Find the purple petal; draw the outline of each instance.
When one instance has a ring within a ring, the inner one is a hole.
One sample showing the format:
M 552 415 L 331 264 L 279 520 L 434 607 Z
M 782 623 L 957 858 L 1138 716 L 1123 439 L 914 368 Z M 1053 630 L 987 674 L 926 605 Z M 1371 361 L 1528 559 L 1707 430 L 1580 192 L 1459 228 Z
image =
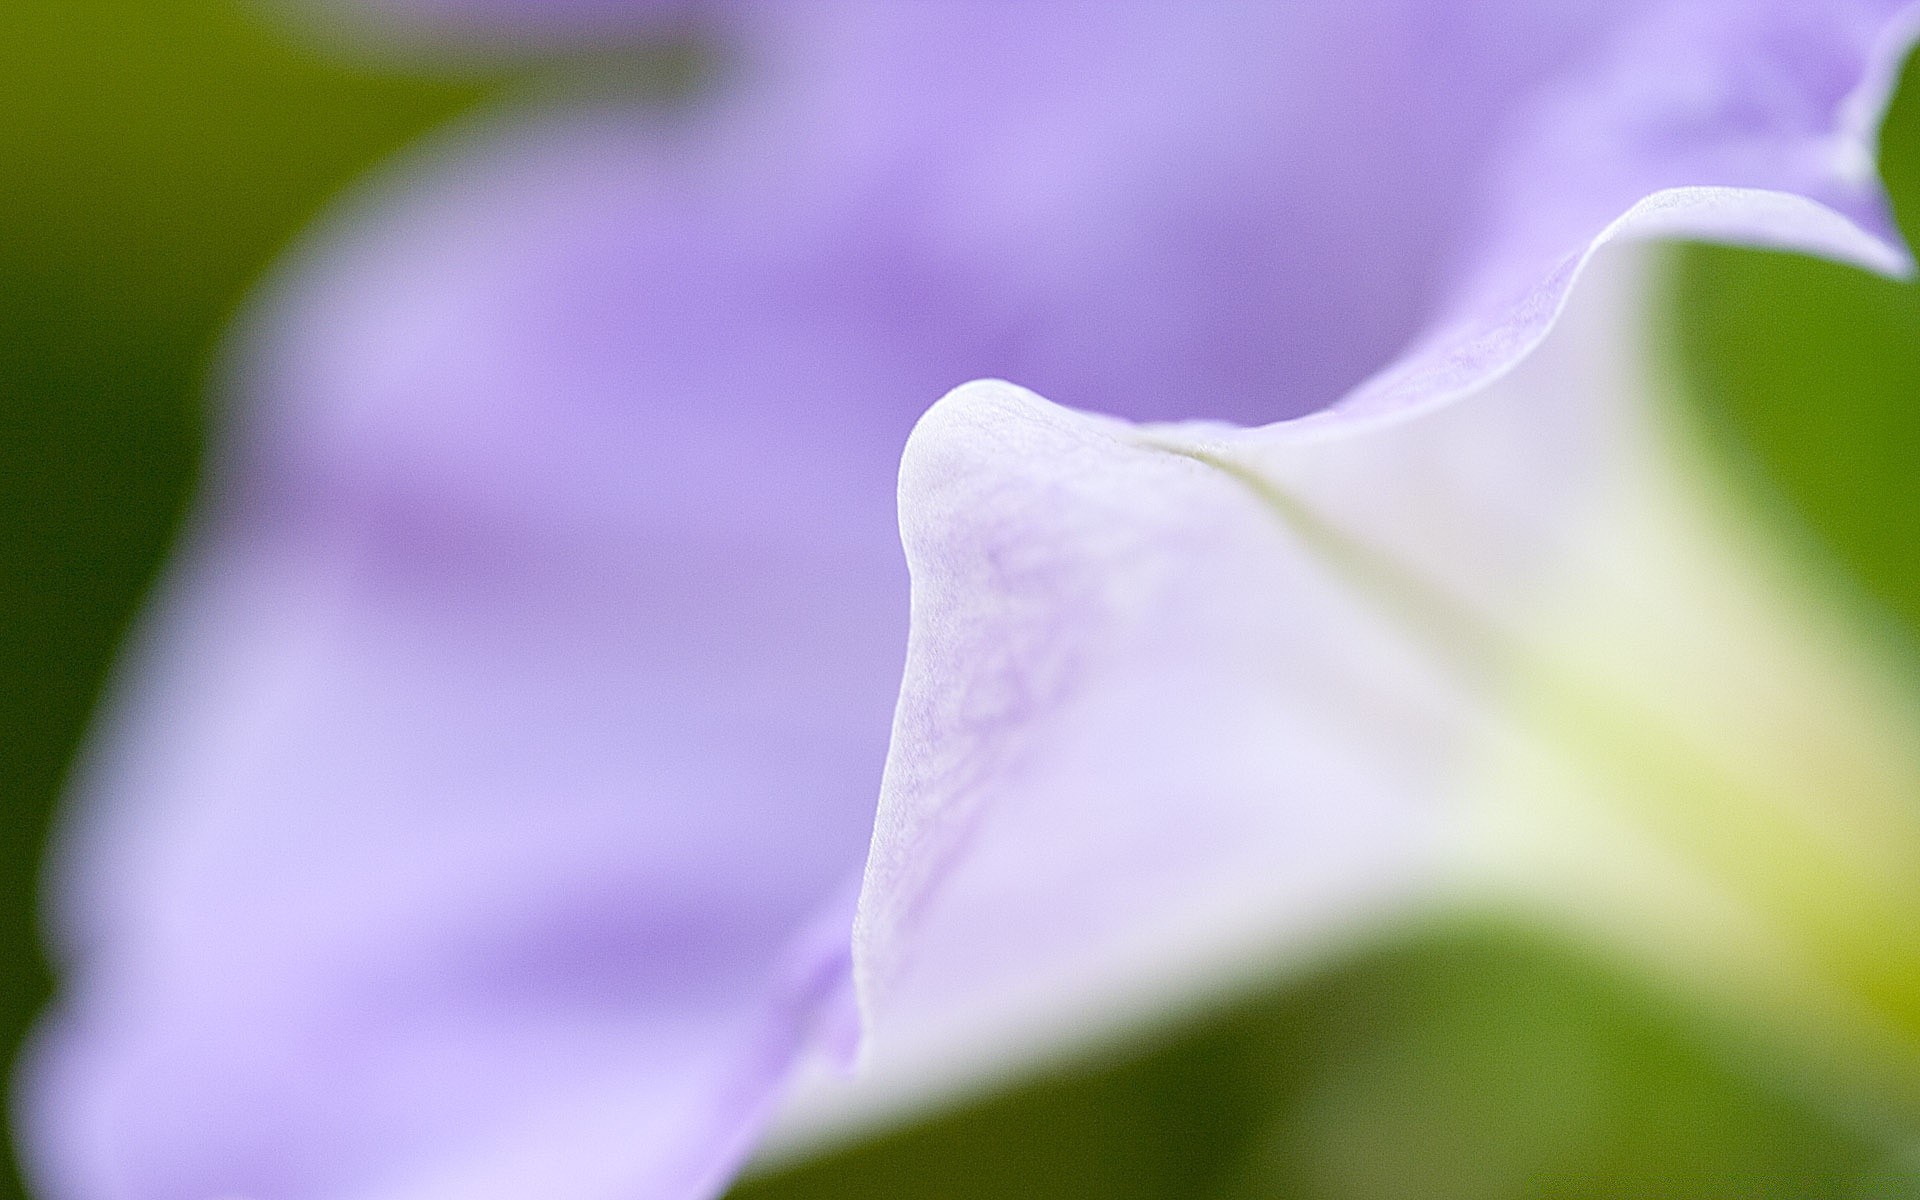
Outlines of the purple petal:
M 1199 414 L 1255 423 L 1326 407 L 1423 334 L 1422 354 L 1354 405 L 1396 413 L 1485 380 L 1542 333 L 1593 238 L 1631 204 L 1695 186 L 1709 216 L 1670 227 L 1824 250 L 1889 268 L 1902 262 L 1858 153 L 1897 41 L 1892 4 L 1764 10 L 1588 3 L 1540 17 L 1535 6 L 1333 5 L 864 6 L 767 8 L 755 34 L 786 53 L 742 67 L 746 90 L 676 121 L 609 109 L 449 148 L 416 193 L 369 206 L 276 301 L 242 375 L 247 409 L 214 515 L 164 601 L 88 781 L 59 901 L 69 988 L 29 1081 L 30 1136 L 49 1195 L 170 1196 L 702 1195 L 741 1155 L 796 1059 L 839 1024 L 845 890 L 858 872 L 895 676 L 903 590 L 890 514 L 893 457 L 924 400 L 981 373 L 1021 379 L 1064 401 L 1138 418 Z M 1170 701 L 1163 737 L 1116 747 L 1110 774 L 1160 792 L 1204 782 L 1222 806 L 1167 847 L 1174 865 L 1246 836 L 1219 885 L 1155 930 L 1224 903 L 1302 828 L 1327 835 L 1308 874 L 1263 880 L 1286 904 L 1251 914 L 1277 940 L 1415 879 L 1427 850 L 1396 773 L 1425 769 L 1303 741 L 1300 758 L 1353 806 L 1337 819 L 1243 804 L 1274 779 L 1234 699 L 1209 681 L 1296 650 L 1245 590 L 1291 581 L 1315 618 L 1353 619 L 1299 564 L 1211 561 L 1187 580 L 1114 573 L 1147 535 L 1228 551 L 1259 522 L 1213 472 L 1154 453 L 1137 501 L 1098 482 L 1132 478 L 1135 434 L 997 400 L 1027 423 L 1029 442 L 982 435 L 1017 478 L 1048 447 L 1087 469 L 1091 497 L 1062 484 L 1059 528 L 1004 531 L 989 564 L 1103 603 L 1209 606 L 1255 650 L 1245 660 L 1122 610 L 1107 626 L 1070 607 L 1021 631 L 1040 664 L 1120 630 L 1171 683 L 1130 675 L 1087 721 Z M 1633 64 L 1703 45 L 1728 66 L 1708 95 L 1641 95 Z M 1366 667 L 1423 719 L 1456 703 L 1387 649 Z M 1588 114 L 1605 153 L 1557 165 L 1538 131 Z M 1143 808 L 1112 828 L 1085 821 L 1088 861 L 1167 821 Z M 979 728 L 1012 755 L 1046 747 L 998 705 Z M 1153 752 L 1175 733 L 1222 750 L 1208 775 Z M 1049 723 L 1045 675 L 1012 699 Z M 1179 894 L 1169 873 L 1114 916 Z M 1357 670 L 1336 638 L 1317 669 Z
M 1455 4 L 1400 0 L 1332 4 L 932 3 L 905 9 L 878 0 L 846 0 L 808 25 L 817 62 L 849 115 L 884 127 L 875 137 L 911 147 L 897 168 L 900 203 L 926 212 L 921 239 L 973 271 L 983 295 L 1008 312 L 1017 337 L 975 371 L 1014 380 L 1060 403 L 1142 419 L 1202 417 L 1257 425 L 1325 408 L 1380 373 L 1350 404 L 1383 410 L 1447 396 L 1516 362 L 1565 295 L 1573 267 L 1622 215 L 1651 199 L 1659 232 L 1793 247 L 1899 272 L 1909 265 L 1871 166 L 1876 121 L 1920 13 L 1910 0 L 1791 0 L 1781 3 L 1596 2 Z
M 1418 0 L 1276 5 L 1233 0 L 1018 3 L 1013 0 L 812 0 L 751 6 L 734 30 L 754 43 L 735 76 L 770 70 L 813 138 L 837 131 L 814 163 L 865 193 L 844 252 L 868 270 L 885 252 L 899 293 L 959 326 L 949 385 L 984 374 L 1016 380 L 1061 403 L 1142 419 L 1204 417 L 1258 425 L 1345 403 L 1378 411 L 1444 399 L 1511 365 L 1542 333 L 1585 253 L 1631 211 L 1630 230 L 1794 247 L 1897 273 L 1909 265 L 1871 166 L 1874 127 L 1920 13 L 1911 0 L 1722 1 L 1572 0 L 1546 8 L 1526 0 L 1464 5 Z
M 1875 172 L 1878 128 L 1900 66 L 1920 29 L 1920 6 L 1891 3 L 1673 4 L 1651 8 L 1645 21 L 1625 27 L 1592 64 L 1539 93 L 1515 119 L 1492 168 L 1488 210 L 1445 302 L 1411 351 L 1342 400 L 1343 409 L 1376 415 L 1443 402 L 1510 368 L 1544 337 L 1593 251 L 1614 238 L 1690 237 L 1813 253 L 1897 276 L 1914 267 Z
M 82 819 L 62 845 L 59 914 L 67 1000 L 43 1035 L 21 1107 L 48 1197 L 622 1197 L 707 1195 L 731 1173 L 798 1054 L 844 1021 L 848 926 L 898 677 L 906 585 L 891 511 L 893 464 L 927 379 L 863 327 L 790 307 L 785 291 L 806 280 L 804 230 L 766 228 L 721 167 L 668 171 L 682 148 L 622 113 L 525 128 L 365 211 L 277 291 L 239 373 L 247 406 L 208 521 L 165 594 L 85 783 Z
M 1233 0 L 1018 3 L 1013 0 L 801 0 L 725 7 L 735 31 L 782 59 L 795 106 L 819 106 L 897 210 L 883 231 L 915 267 L 934 271 L 979 333 L 971 374 L 1013 378 L 1063 403 L 1145 419 L 1207 417 L 1257 425 L 1344 403 L 1377 411 L 1438 401 L 1512 365 L 1539 338 L 1595 240 L 1620 232 L 1703 237 L 1808 250 L 1898 274 L 1911 266 L 1872 168 L 1876 121 L 1920 20 L 1913 0 L 1574 0 L 1547 8 L 1522 0 L 1462 6 L 1425 0 L 1278 5 Z M 406 8 L 483 28 L 595 31 L 661 19 L 663 3 L 613 0 L 544 5 L 495 0 L 417 0 Z
M 1562 657 L 1732 763 L 1733 794 L 1755 788 L 1754 829 L 1811 801 L 1812 816 L 1781 852 L 1810 860 L 1835 828 L 1869 846 L 1920 845 L 1905 804 L 1920 768 L 1903 729 L 1913 705 L 1873 708 L 1875 661 L 1831 653 L 1845 640 L 1786 603 L 1778 564 L 1752 570 L 1748 530 L 1720 518 L 1652 421 L 1640 347 L 1644 290 L 1617 254 L 1538 353 L 1483 394 L 1391 425 L 1351 416 L 1281 425 L 1223 441 L 1210 426 L 1139 427 L 1062 409 L 1003 382 L 971 384 L 946 397 L 919 425 L 905 454 L 900 511 L 913 581 L 913 622 L 903 691 L 856 929 L 855 968 L 867 1030 L 863 1079 L 811 1088 L 786 1115 L 783 1141 L 802 1144 L 1105 1039 L 1259 980 L 1422 904 L 1513 879 L 1589 926 L 1626 926 L 1639 943 L 1679 946 L 1690 971 L 1733 947 L 1714 892 L 1704 947 L 1666 884 L 1712 889 L 1725 879 L 1645 869 L 1668 851 L 1658 822 L 1618 832 L 1618 811 L 1692 803 L 1657 791 L 1608 806 L 1622 781 L 1602 775 L 1598 819 L 1585 812 L 1593 766 L 1563 743 L 1527 704 L 1541 657 Z M 1832 781 L 1891 759 L 1893 783 L 1857 806 Z M 1555 769 L 1510 778 L 1490 764 L 1537 759 Z M 1759 852 L 1749 867 L 1771 876 L 1778 859 Z M 1742 846 L 1781 851 L 1749 828 Z
M 1487 386 L 1545 339 L 1588 259 L 1614 237 L 1694 236 L 1805 250 L 1893 273 L 1911 267 L 1871 170 L 1874 129 L 1920 9 L 1888 5 L 1644 4 L 1536 14 L 1505 6 L 1222 7 L 1192 27 L 1151 6 L 1125 10 L 1095 38 L 1070 20 L 1003 44 L 952 8 L 935 57 L 861 50 L 852 61 L 975 84 L 922 88 L 909 123 L 966 125 L 964 166 L 952 171 L 971 206 L 951 223 L 1022 298 L 1062 279 L 1076 287 L 1025 304 L 1063 344 L 1099 347 L 1083 356 L 1034 354 L 1001 373 L 1068 403 L 1139 418 L 1185 412 L 1254 423 L 1326 407 L 1350 384 L 1347 365 L 1409 352 L 1305 423 L 1204 433 L 1218 447 L 1266 461 L 1275 445 L 1345 439 Z M 1365 916 L 1427 878 L 1436 789 L 1473 705 L 1410 661 L 1309 561 L 1273 557 L 1271 518 L 1233 483 L 1154 450 L 1155 431 L 1078 416 L 1017 391 L 988 387 L 952 396 L 920 428 L 903 475 L 903 522 L 916 579 L 913 647 L 856 946 L 874 1037 L 869 1088 L 884 1104 L 1089 1035 L 1193 988 L 1285 959 L 1287 946 Z M 1382 520 L 1370 507 L 1400 507 L 1384 529 L 1395 548 L 1496 610 L 1510 608 L 1558 526 L 1526 527 L 1611 464 L 1554 410 L 1432 423 L 1289 471 L 1333 472 L 1331 504 L 1341 519 Z M 874 1102 L 830 1086 L 796 1128 Z M 872 16 L 856 32 L 895 51 L 921 43 Z M 1280 70 L 1273 49 L 1295 44 L 1310 54 Z M 1559 364 L 1529 369 L 1543 397 Z M 1198 345 L 1201 373 L 1178 377 Z

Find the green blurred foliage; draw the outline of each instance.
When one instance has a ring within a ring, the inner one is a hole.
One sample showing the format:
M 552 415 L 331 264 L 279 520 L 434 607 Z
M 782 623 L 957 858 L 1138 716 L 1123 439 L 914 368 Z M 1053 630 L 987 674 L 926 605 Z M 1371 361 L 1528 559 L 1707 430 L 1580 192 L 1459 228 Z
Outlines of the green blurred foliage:
M 298 32 L 274 28 L 236 4 L 211 0 L 16 0 L 0 5 L 0 748 L 0 1046 L 13 1046 L 48 989 L 31 917 L 39 853 L 51 805 L 125 627 L 160 563 L 192 485 L 202 439 L 202 380 L 220 332 L 250 282 L 323 203 L 382 156 L 478 98 L 479 80 L 423 82 L 349 66 L 302 48 Z M 17 1192 L 10 1163 L 0 1160 L 0 1192 Z
M 1528 1200 L 1539 1197 L 1675 1200 L 1682 1197 L 1802 1200 L 1864 1196 L 1860 1184 L 1885 1168 L 1884 1149 L 1742 1068 L 1742 1058 L 1676 1018 L 1669 1000 L 1519 926 L 1465 921 L 1436 926 L 1297 984 L 1252 997 L 1211 1018 L 889 1135 L 740 1183 L 730 1200 L 825 1200 L 829 1197 L 913 1197 L 917 1200 L 1281 1200 Z
M 498 80 L 474 76 L 422 79 L 329 58 L 226 0 L 18 0 L 0 8 L 0 538 L 0 1045 L 14 1042 L 47 990 L 30 917 L 45 820 L 126 624 L 158 567 L 190 492 L 201 444 L 206 370 L 224 324 L 273 255 L 339 190 L 387 153 L 488 94 Z M 1127 1049 L 736 1188 L 735 1200 L 804 1200 L 811 1197 L 1146 1197 L 1477 1200 L 1538 1197 L 1877 1197 L 1909 1194 L 1904 1172 L 1870 1141 L 1692 1027 L 1668 1003 L 1575 952 L 1507 926 L 1439 926 Z M 1761 496 L 1856 588 L 1896 640 L 1920 648 L 1920 515 L 1913 470 L 1920 439 L 1920 290 L 1798 257 L 1695 247 L 1683 253 L 1674 288 L 1678 360 L 1719 447 Z M 1912 73 L 1887 131 L 1887 170 L 1911 233 L 1920 232 L 1920 89 Z
M 1725 457 L 1790 530 L 1803 536 L 1822 559 L 1855 585 L 1867 612 L 1909 656 L 1920 646 L 1920 453 L 1920 286 L 1805 257 L 1697 245 L 1683 250 L 1673 285 L 1675 349 L 1691 395 Z M 1920 57 L 1910 61 L 1882 134 L 1882 169 L 1909 244 L 1920 247 Z

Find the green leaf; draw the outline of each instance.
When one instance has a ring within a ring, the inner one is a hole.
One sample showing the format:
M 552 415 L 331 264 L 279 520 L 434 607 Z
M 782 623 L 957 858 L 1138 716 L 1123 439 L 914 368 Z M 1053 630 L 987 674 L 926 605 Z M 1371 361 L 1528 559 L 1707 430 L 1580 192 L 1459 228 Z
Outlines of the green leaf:
M 1920 649 L 1920 287 L 1807 257 L 1698 245 L 1682 250 L 1672 284 L 1672 324 L 1683 391 L 1699 413 L 1710 441 L 1771 509 L 1848 582 L 1906 655 Z M 1883 172 L 1910 244 L 1920 245 L 1920 58 L 1910 62 L 1882 137 Z

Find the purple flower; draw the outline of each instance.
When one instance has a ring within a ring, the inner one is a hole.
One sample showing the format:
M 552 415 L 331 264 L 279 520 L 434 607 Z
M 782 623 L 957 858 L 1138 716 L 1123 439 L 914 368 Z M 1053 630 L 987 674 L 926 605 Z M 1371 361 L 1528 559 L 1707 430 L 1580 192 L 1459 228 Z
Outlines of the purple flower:
M 1714 488 L 1709 463 L 1676 431 L 1645 353 L 1643 263 L 1613 250 L 1539 352 L 1468 399 L 1408 418 L 1343 411 L 1248 431 L 1201 424 L 1143 426 L 1070 411 L 1004 382 L 971 383 L 945 398 L 919 423 L 902 465 L 901 517 L 914 584 L 908 664 L 854 942 L 870 1069 L 858 1084 L 804 1094 L 787 1119 L 796 1137 L 880 1102 L 902 1103 L 1123 1032 L 1148 1017 L 1262 980 L 1312 947 L 1436 905 L 1512 907 L 1636 956 L 1659 976 L 1779 1040 L 1778 1062 L 1846 1078 L 1871 1103 L 1906 1105 L 1920 1061 L 1920 885 L 1910 867 L 1920 856 L 1920 701 L 1825 587 Z
M 365 4 L 511 42 L 709 19 L 740 40 L 711 92 L 676 112 L 610 102 L 490 118 L 422 153 L 316 236 L 241 329 L 231 375 L 236 402 L 204 517 L 148 622 L 60 843 L 54 919 L 66 987 L 27 1067 L 18 1119 L 48 1198 L 704 1197 L 724 1188 L 807 1066 L 864 1052 L 882 1100 L 1045 1050 L 1059 1030 L 1177 1001 L 1170 970 L 1217 982 L 1444 881 L 1458 862 L 1537 863 L 1461 830 L 1568 761 L 1551 730 L 1496 737 L 1508 691 L 1592 674 L 1512 647 L 1589 643 L 1576 602 L 1621 581 L 1620 558 L 1567 561 L 1569 544 L 1694 555 L 1702 526 L 1629 503 L 1649 450 L 1611 302 L 1484 399 L 1428 413 L 1513 369 L 1547 333 L 1593 248 L 1612 236 L 1691 235 L 1799 248 L 1894 273 L 1909 267 L 1872 171 L 1872 133 L 1916 16 L 1908 3 L 1223 3 Z M 899 480 L 915 616 L 888 758 L 908 604 L 893 503 L 901 445 L 934 396 L 983 375 L 1019 380 L 1091 418 L 993 383 L 956 392 L 917 427 Z M 1885 707 L 1872 682 L 1834 668 L 1864 713 Z M 1701 567 L 1746 597 L 1755 567 Z M 1744 648 L 1725 612 L 1696 618 Z M 1131 423 L 1201 417 L 1265 428 Z

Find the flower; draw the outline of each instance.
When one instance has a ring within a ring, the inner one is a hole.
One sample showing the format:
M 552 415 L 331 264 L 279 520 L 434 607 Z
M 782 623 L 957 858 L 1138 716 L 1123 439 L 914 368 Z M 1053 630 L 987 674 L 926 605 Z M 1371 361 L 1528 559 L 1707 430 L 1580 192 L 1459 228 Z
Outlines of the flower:
M 1612 250 L 1541 351 L 1471 398 L 1407 418 L 1344 412 L 1257 429 L 1131 424 L 1066 410 L 1003 382 L 971 384 L 942 400 L 918 426 L 902 466 L 901 512 L 915 592 L 908 666 L 855 936 L 855 961 L 874 1070 L 864 1086 L 899 1094 L 967 1082 L 995 1057 L 1059 1053 L 1154 1013 L 1256 980 L 1301 945 L 1435 904 L 1515 905 L 1619 949 L 1796 1047 L 1803 1071 L 1847 1073 L 1850 1083 L 1912 1117 L 1920 1066 L 1919 814 L 1920 700 L 1824 591 L 1726 499 L 1667 411 L 1645 349 L 1643 262 Z
M 1872 175 L 1871 134 L 1915 18 L 1905 3 L 1325 4 L 891 4 L 822 0 L 708 9 L 742 46 L 715 88 L 679 112 L 610 100 L 491 119 L 442 141 L 321 230 L 241 328 L 230 377 L 238 403 L 204 517 L 151 616 L 60 843 L 55 912 L 65 988 L 28 1065 L 19 1112 L 47 1196 L 444 1197 L 710 1196 L 750 1151 L 804 1064 L 867 1044 L 872 1079 L 935 1080 L 959 1030 L 969 1055 L 1029 1053 L 1058 1019 L 1134 1005 L 1182 947 L 1260 963 L 1356 912 L 1429 887 L 1457 819 L 1431 793 L 1508 757 L 1455 739 L 1511 711 L 1369 607 L 1423 606 L 1406 566 L 1504 622 L 1542 587 L 1580 599 L 1587 575 L 1547 561 L 1635 452 L 1613 348 L 1564 367 L 1591 403 L 1445 402 L 1484 388 L 1543 340 L 1593 249 L 1609 236 L 1685 234 L 1800 248 L 1892 272 L 1909 266 Z M 547 43 L 687 6 L 387 6 Z M 918 425 L 901 480 L 915 616 L 884 790 L 879 789 L 907 615 L 892 503 L 897 454 L 929 398 L 990 374 L 1112 417 L 1079 417 L 995 384 L 958 392 Z M 1123 422 L 1196 416 L 1265 426 L 1257 432 Z

